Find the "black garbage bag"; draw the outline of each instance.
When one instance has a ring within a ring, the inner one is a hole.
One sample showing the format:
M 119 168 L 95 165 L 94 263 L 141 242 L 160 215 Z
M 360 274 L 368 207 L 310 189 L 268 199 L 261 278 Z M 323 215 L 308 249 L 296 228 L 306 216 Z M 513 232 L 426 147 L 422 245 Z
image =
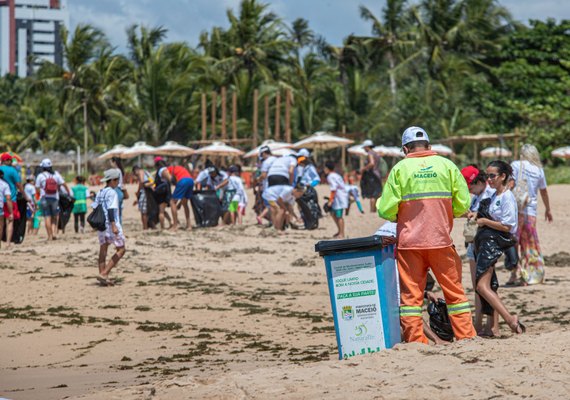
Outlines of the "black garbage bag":
M 221 204 L 217 196 L 216 191 L 212 190 L 208 190 L 204 191 L 195 191 L 191 199 L 191 203 L 196 223 L 196 226 L 203 227 L 209 227 L 218 226 L 219 218 L 222 216 L 223 212 Z
M 13 207 L 17 207 L 20 214 L 20 218 L 13 221 L 13 232 L 11 240 L 12 243 L 18 244 L 22 243 L 25 237 L 26 230 L 27 226 L 27 202 L 20 193 L 18 194 L 17 201 L 13 203 Z M 1 240 L 5 242 L 7 241 L 6 232 L 4 228 Z
M 87 219 L 88 224 L 94 229 L 98 231 L 102 232 L 106 230 L 106 220 L 105 215 L 104 208 L 102 204 L 98 204 L 96 208 L 94 208 L 88 216 Z
M 362 195 L 363 198 L 376 198 L 380 196 L 382 192 L 382 182 L 376 174 L 369 170 L 366 170 L 362 175 L 360 183 Z
M 59 202 L 60 212 L 58 220 L 58 229 L 63 231 L 70 219 L 74 205 L 75 199 L 69 195 L 65 193 L 60 193 Z
M 147 204 L 147 209 L 148 225 L 150 229 L 155 229 L 159 223 L 159 207 L 155 196 L 155 192 L 150 188 L 144 188 Z
M 441 339 L 445 341 L 452 342 L 454 337 L 453 329 L 452 328 L 449 317 L 446 304 L 443 299 L 438 299 L 438 302 L 431 302 L 428 306 L 427 310 L 429 315 L 429 321 L 430 327 L 435 334 Z
M 322 217 L 322 213 L 318 203 L 318 197 L 317 193 L 314 188 L 309 186 L 301 197 L 297 199 L 297 203 L 301 212 L 301 217 L 303 220 L 305 229 L 310 230 L 318 229 L 319 223 L 318 219 Z

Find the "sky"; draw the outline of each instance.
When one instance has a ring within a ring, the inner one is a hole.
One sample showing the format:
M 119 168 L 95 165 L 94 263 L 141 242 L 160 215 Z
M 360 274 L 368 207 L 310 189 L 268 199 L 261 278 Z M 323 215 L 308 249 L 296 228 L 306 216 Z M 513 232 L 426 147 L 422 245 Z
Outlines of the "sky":
M 68 0 L 72 30 L 79 23 L 89 23 L 103 30 L 113 44 L 121 52 L 126 52 L 126 28 L 133 24 L 140 24 L 152 27 L 161 25 L 168 30 L 167 41 L 185 41 L 194 47 L 197 43 L 199 35 L 204 30 L 208 31 L 214 26 L 228 27 L 226 12 L 229 7 L 237 10 L 240 0 Z M 359 5 L 367 6 L 375 15 L 380 16 L 386 0 L 262 0 L 288 24 L 299 17 L 309 20 L 309 26 L 318 34 L 323 35 L 330 44 L 337 45 L 342 44 L 342 39 L 350 34 L 365 35 L 370 33 L 370 24 L 361 19 L 359 13 Z M 559 19 L 570 19 L 570 2 L 566 0 L 500 0 L 499 2 L 510 10 L 515 19 L 526 22 L 530 19 L 545 19 L 550 16 Z

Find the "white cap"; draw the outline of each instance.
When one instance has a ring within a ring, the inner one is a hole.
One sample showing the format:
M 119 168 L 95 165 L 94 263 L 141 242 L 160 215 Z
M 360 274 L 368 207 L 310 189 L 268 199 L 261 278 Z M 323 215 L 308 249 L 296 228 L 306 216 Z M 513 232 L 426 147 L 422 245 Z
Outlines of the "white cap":
M 299 150 L 298 155 L 298 156 L 309 157 L 310 155 L 310 151 L 305 148 L 303 148 Z
M 42 160 L 39 166 L 42 168 L 48 168 L 52 167 L 52 161 L 49 159 L 47 158 Z
M 420 127 L 413 126 L 408 128 L 404 131 L 402 137 L 402 147 L 409 143 L 416 141 L 425 141 L 429 142 L 429 138 L 427 134 L 424 129 Z
M 107 182 L 111 180 L 118 179 L 120 179 L 121 170 L 114 168 L 112 168 L 105 171 L 104 172 L 104 176 L 101 180 L 101 182 Z
M 363 147 L 374 147 L 374 142 L 373 144 L 372 140 L 366 139 L 368 140 L 365 140 L 362 144 Z

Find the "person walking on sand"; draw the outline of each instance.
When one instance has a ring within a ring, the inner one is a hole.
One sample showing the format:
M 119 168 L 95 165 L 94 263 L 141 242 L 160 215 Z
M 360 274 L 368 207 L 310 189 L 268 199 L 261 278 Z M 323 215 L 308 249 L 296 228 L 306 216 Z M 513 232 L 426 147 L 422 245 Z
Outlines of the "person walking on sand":
M 171 203 L 172 196 L 171 185 L 172 178 L 167 168 L 167 164 L 162 157 L 155 157 L 154 162 L 157 170 L 155 178 L 155 187 L 154 191 L 157 203 L 159 206 L 159 219 L 161 230 L 165 230 L 165 219 L 166 209 Z M 176 207 L 171 207 L 172 217 L 172 223 L 169 229 L 173 231 L 177 230 L 178 226 L 178 219 Z
M 120 172 L 119 184 L 116 189 L 119 200 L 119 218 L 122 223 L 123 204 L 124 200 L 128 200 L 129 196 L 124 183 L 125 173 L 122 163 L 122 160 L 118 157 L 112 157 L 110 163 L 112 168 L 118 169 Z
M 71 193 L 65 182 L 59 173 L 54 172 L 52 163 L 50 159 L 45 159 L 39 164 L 42 171 L 36 178 L 36 186 L 40 191 L 40 204 L 42 215 L 44 216 L 46 231 L 48 236 L 48 240 L 55 240 L 58 226 L 58 219 L 60 211 L 59 202 L 59 195 L 60 187 L 64 186 L 67 193 Z
M 544 282 L 545 271 L 543 258 L 540 247 L 537 228 L 537 218 L 538 196 L 539 191 L 545 207 L 545 220 L 550 223 L 553 221 L 545 175 L 537 148 L 530 144 L 526 144 L 522 146 L 520 161 L 514 161 L 511 165 L 513 169 L 513 178 L 516 185 L 525 180 L 528 189 L 526 206 L 519 209 L 518 218 L 518 241 L 521 258 L 518 269 L 520 273 L 522 285 L 532 285 Z M 517 270 L 514 270 L 506 286 L 517 285 Z
M 0 169 L 3 173 L 3 179 L 8 185 L 10 189 L 13 206 L 9 211 L 5 203 L 3 212 L 6 219 L 5 224 L 7 248 L 11 247 L 14 225 L 14 221 L 19 220 L 20 218 L 20 213 L 17 203 L 18 193 L 23 193 L 23 188 L 20 175 L 18 171 L 13 165 L 13 157 L 8 153 L 3 153 L 0 157 L 0 163 L 1 161 Z
M 138 188 L 136 194 L 136 199 L 133 205 L 138 205 L 138 208 L 141 215 L 141 219 L 143 230 L 149 230 L 149 205 L 148 196 L 152 196 L 152 186 L 154 185 L 154 181 L 150 173 L 138 165 L 135 165 L 132 170 L 133 175 L 138 183 Z
M 333 238 L 343 239 L 345 236 L 345 224 L 343 216 L 349 204 L 348 193 L 343 178 L 339 174 L 335 172 L 335 163 L 331 161 L 325 162 L 325 172 L 330 189 L 330 193 L 327 205 L 327 208 L 331 210 L 331 215 L 337 228 L 337 233 L 333 235 Z
M 11 197 L 11 191 L 9 186 L 4 180 L 4 172 L 0 169 L 0 238 L 3 236 L 5 225 L 13 221 L 13 210 L 14 204 Z M 9 236 L 7 236 L 7 248 L 10 248 L 10 243 Z M 7 212 L 3 211 L 7 209 Z M 1 245 L 1 239 L 0 241 L 0 247 Z
M 364 167 L 359 171 L 361 175 L 361 181 L 362 197 L 366 199 L 370 199 L 370 212 L 375 212 L 375 204 L 382 191 L 381 157 L 377 153 L 373 151 L 374 145 L 371 140 L 366 140 L 362 143 L 363 149 L 367 155 Z
M 477 223 L 479 227 L 475 240 L 476 272 L 476 289 L 481 298 L 483 314 L 492 316 L 496 312 L 502 317 L 514 333 L 519 334 L 525 333 L 526 329 L 516 315 L 511 315 L 497 293 L 499 285 L 495 270 L 495 266 L 500 256 L 516 244 L 517 221 L 518 207 L 514 194 L 508 189 L 508 183 L 513 171 L 510 165 L 504 161 L 496 160 L 488 164 L 486 172 L 489 186 L 497 191 L 491 197 L 482 201 L 477 212 Z M 506 257 L 512 264 L 507 267 L 516 266 L 518 260 Z M 485 332 L 486 335 L 492 336 L 494 332 Z
M 235 226 L 236 222 L 240 225 L 242 224 L 242 217 L 240 208 L 240 204 L 247 204 L 247 198 L 241 177 L 240 176 L 240 169 L 237 165 L 233 165 L 228 168 L 229 175 L 227 189 L 232 194 L 232 198 L 228 208 L 231 218 L 231 224 Z
M 407 342 L 429 343 L 423 331 L 422 308 L 424 291 L 426 284 L 428 267 L 432 270 L 443 291 L 455 337 L 459 340 L 476 337 L 476 333 L 471 318 L 470 306 L 461 283 L 462 262 L 453 245 L 451 234 L 454 217 L 459 217 L 466 213 L 470 204 L 470 197 L 466 182 L 454 163 L 431 150 L 428 136 L 424 129 L 414 126 L 406 129 L 402 136 L 402 147 L 406 157 L 397 164 L 390 173 L 382 194 L 376 204 L 379 216 L 389 221 L 397 221 L 398 240 L 397 249 L 397 261 L 400 280 L 401 295 L 400 306 L 400 320 L 403 331 L 403 339 Z
M 87 199 L 89 196 L 89 190 L 85 185 L 86 179 L 82 176 L 77 176 L 75 180 L 76 181 L 76 185 L 72 187 L 73 196 L 75 200 L 72 211 L 74 216 L 74 229 L 75 233 L 84 233 L 85 229 L 85 217 L 87 210 Z
M 98 261 L 99 273 L 97 279 L 102 286 L 113 286 L 114 282 L 109 279 L 109 273 L 117 264 L 124 255 L 126 251 L 126 242 L 119 216 L 119 197 L 116 190 L 120 180 L 120 170 L 112 168 L 105 171 L 102 181 L 107 185 L 97 195 L 92 205 L 93 210 L 101 204 L 104 210 L 106 227 L 105 231 L 98 231 L 99 246 L 100 244 Z M 107 263 L 107 256 L 108 248 L 112 243 L 116 248 L 116 252 Z

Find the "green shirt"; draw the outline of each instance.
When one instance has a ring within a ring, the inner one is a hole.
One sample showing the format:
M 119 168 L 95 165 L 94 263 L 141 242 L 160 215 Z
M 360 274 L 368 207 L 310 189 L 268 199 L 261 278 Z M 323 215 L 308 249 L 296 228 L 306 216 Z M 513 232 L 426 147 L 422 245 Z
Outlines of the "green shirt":
M 73 214 L 86 213 L 87 211 L 87 193 L 88 189 L 84 184 L 79 184 L 72 187 L 73 196 L 75 199 L 73 210 Z

